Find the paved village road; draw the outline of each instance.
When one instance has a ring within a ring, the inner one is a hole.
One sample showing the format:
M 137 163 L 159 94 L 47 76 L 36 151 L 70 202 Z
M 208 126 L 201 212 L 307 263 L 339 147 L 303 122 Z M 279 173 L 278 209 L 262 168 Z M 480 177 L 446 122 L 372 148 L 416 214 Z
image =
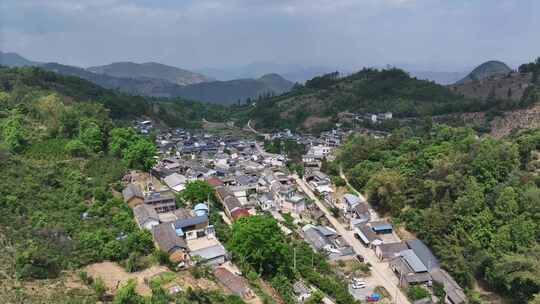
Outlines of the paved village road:
M 410 302 L 407 298 L 397 286 L 398 280 L 386 263 L 381 263 L 375 255 L 374 251 L 363 246 L 355 237 L 353 232 L 346 229 L 346 227 L 335 218 L 328 209 L 309 188 L 304 181 L 297 176 L 294 177 L 294 178 L 303 191 L 314 201 L 338 232 L 352 247 L 357 254 L 361 254 L 371 265 L 372 276 L 390 293 L 395 303 L 404 304 L 410 304 Z

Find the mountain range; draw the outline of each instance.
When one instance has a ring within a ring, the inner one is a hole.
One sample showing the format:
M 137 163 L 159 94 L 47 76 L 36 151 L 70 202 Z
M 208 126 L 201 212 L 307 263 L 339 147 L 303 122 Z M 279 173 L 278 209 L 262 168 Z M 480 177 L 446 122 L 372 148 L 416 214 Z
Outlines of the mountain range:
M 122 92 L 137 95 L 157 97 L 180 97 L 218 104 L 230 104 L 268 94 L 280 94 L 291 89 L 294 84 L 277 74 L 271 74 L 256 78 L 237 79 L 225 81 L 218 81 L 204 75 L 175 67 L 152 62 L 145 63 L 119 62 L 107 65 L 84 68 L 56 63 L 42 63 L 29 60 L 15 53 L 2 53 L 0 55 L 0 64 L 7 66 L 38 66 L 61 74 L 79 77 L 109 89 L 116 89 Z
M 172 83 L 184 86 L 187 85 L 211 81 L 214 80 L 203 75 L 186 70 L 158 63 L 152 62 L 143 63 L 139 64 L 131 62 L 117 62 L 108 65 L 91 67 L 87 68 L 88 71 L 99 74 L 103 74 L 115 77 L 126 78 L 149 78 L 166 80 Z

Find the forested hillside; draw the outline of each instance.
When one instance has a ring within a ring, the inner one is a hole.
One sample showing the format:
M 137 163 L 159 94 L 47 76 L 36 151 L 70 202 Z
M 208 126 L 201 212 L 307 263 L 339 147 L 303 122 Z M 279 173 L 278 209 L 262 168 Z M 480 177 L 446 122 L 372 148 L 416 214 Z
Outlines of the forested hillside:
M 301 127 L 308 128 L 314 127 L 305 123 L 315 119 L 330 121 L 334 120 L 339 112 L 347 111 L 352 112 L 380 112 L 391 111 L 398 117 L 429 115 L 465 111 L 481 110 L 484 106 L 481 102 L 463 97 L 453 93 L 447 88 L 428 81 L 412 78 L 404 71 L 397 69 L 383 70 L 366 69 L 346 77 L 341 77 L 337 72 L 314 78 L 306 82 L 305 86 L 297 86 L 289 93 L 256 103 L 256 107 L 249 110 L 250 116 L 254 118 L 258 127 L 271 129 L 278 127 L 288 127 L 294 129 Z
M 143 116 L 147 116 L 170 127 L 184 127 L 193 128 L 200 127 L 203 118 L 213 121 L 222 121 L 228 116 L 229 110 L 223 106 L 206 104 L 199 102 L 186 100 L 181 98 L 165 99 L 136 96 L 121 93 L 113 90 L 105 89 L 89 81 L 73 76 L 66 76 L 50 71 L 35 67 L 13 68 L 0 67 L 0 84 L 4 90 L 22 94 L 30 92 L 45 91 L 57 94 L 62 101 L 68 104 L 73 100 L 84 102 L 96 102 L 104 106 L 109 112 L 112 119 L 119 120 L 127 120 Z
M 122 189 L 120 181 L 128 169 L 148 170 L 155 161 L 156 148 L 151 140 L 135 133 L 134 129 L 120 128 L 124 119 L 144 114 L 156 107 L 162 111 L 170 106 L 155 102 L 148 104 L 144 99 L 117 94 L 76 78 L 62 76 L 34 68 L 1 69 L 0 74 L 0 245 L 0 299 L 6 303 L 96 303 L 103 295 L 104 289 L 97 283 L 88 288 L 78 289 L 58 288 L 65 271 L 72 273 L 87 264 L 107 260 L 129 263 L 140 260 L 143 255 L 155 254 L 151 233 L 136 227 L 130 208 L 114 193 Z M 208 292 L 193 290 L 186 294 L 185 303 L 242 303 L 239 299 Z M 117 303 L 143 303 L 143 299 L 133 291 L 133 286 L 129 284 L 119 289 Z M 155 291 L 150 303 L 168 303 L 169 298 L 158 287 Z M 31 288 L 20 287 L 39 279 Z M 173 110 L 180 103 L 174 103 Z
M 420 238 L 427 242 L 441 260 L 443 267 L 450 271 L 462 286 L 472 288 L 475 279 L 481 279 L 494 289 L 511 298 L 513 303 L 527 303 L 535 293 L 540 293 L 540 161 L 540 129 L 522 131 L 500 140 L 489 138 L 478 138 L 472 130 L 467 128 L 453 128 L 443 125 L 429 126 L 415 134 L 407 129 L 397 130 L 387 139 L 375 139 L 360 135 L 351 137 L 341 149 L 337 161 L 329 169 L 337 172 L 339 167 L 346 169 L 346 174 L 354 187 L 367 193 L 369 202 L 380 211 L 391 216 L 396 224 L 402 224 Z

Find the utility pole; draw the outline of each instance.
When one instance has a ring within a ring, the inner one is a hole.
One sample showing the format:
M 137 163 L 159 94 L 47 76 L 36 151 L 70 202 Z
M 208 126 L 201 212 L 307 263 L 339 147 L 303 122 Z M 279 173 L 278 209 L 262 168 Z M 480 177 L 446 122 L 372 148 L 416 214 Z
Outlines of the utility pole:
M 296 249 L 294 246 L 293 251 L 293 268 L 296 272 Z

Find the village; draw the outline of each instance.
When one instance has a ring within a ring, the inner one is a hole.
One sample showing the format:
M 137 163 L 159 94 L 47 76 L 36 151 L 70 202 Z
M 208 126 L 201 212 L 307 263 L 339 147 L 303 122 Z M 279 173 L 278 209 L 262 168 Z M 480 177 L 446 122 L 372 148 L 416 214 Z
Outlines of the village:
M 466 303 L 465 293 L 449 274 L 441 268 L 437 259 L 423 242 L 395 228 L 390 220 L 379 216 L 363 195 L 352 188 L 342 173 L 340 178 L 346 183 L 335 184 L 331 177 L 321 171 L 322 163 L 334 159 L 336 149 L 350 132 L 337 128 L 317 136 L 296 134 L 288 130 L 263 135 L 268 140 L 283 139 L 292 140 L 308 148 L 301 160 L 305 171 L 301 175 L 288 169 L 286 154 L 267 153 L 260 138 L 245 138 L 234 135 L 217 135 L 180 129 L 159 130 L 155 141 L 159 156 L 158 161 L 149 174 L 134 171 L 124 177 L 125 187 L 121 195 L 132 210 L 138 226 L 151 232 L 157 248 L 168 255 L 178 271 L 204 264 L 210 268 L 216 280 L 231 292 L 248 301 L 260 302 L 245 276 L 231 260 L 231 256 L 216 235 L 216 230 L 210 219 L 211 212 L 217 212 L 224 223 L 230 225 L 240 218 L 260 214 L 273 217 L 285 235 L 301 238 L 316 251 L 324 254 L 347 283 L 350 294 L 360 302 L 412 303 L 404 293 L 409 287 L 421 285 L 432 291 L 431 295 L 413 303 Z M 206 181 L 214 190 L 215 202 L 209 197 L 205 200 L 184 204 L 177 201 L 177 196 L 193 181 Z M 317 289 L 304 281 L 298 281 L 293 284 L 296 301 L 303 304 Z M 152 121 L 138 121 L 134 127 L 141 133 L 147 134 L 153 130 Z M 436 286 L 444 289 L 445 299 L 437 299 Z M 182 286 L 171 286 L 170 292 L 181 290 Z M 334 303 L 330 297 L 325 296 L 324 303 Z M 386 115 L 386 119 L 391 119 L 391 113 Z M 218 204 L 219 208 L 213 208 L 213 203 Z

